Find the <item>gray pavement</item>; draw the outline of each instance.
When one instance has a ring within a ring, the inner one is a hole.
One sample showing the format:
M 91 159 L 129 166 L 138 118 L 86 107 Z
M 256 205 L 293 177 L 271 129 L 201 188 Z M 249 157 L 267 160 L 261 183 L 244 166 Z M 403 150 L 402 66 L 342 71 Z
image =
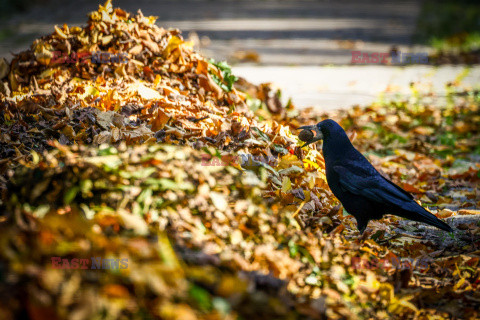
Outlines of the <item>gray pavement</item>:
M 173 27 L 182 29 L 185 37 L 190 37 L 204 55 L 235 64 L 234 71 L 254 83 L 274 82 L 284 90 L 286 96 L 292 96 L 298 107 L 314 106 L 321 109 L 346 107 L 356 104 L 364 105 L 376 100 L 381 93 L 387 91 L 387 95 L 408 95 L 410 82 L 421 82 L 424 92 L 431 91 L 442 97 L 445 85 L 463 73 L 463 67 L 442 66 L 438 68 L 422 65 L 405 67 L 372 65 L 366 66 L 350 65 L 352 49 L 367 52 L 389 52 L 393 45 L 403 52 L 424 52 L 429 48 L 413 45 L 412 40 L 421 6 L 421 1 L 378 1 L 370 0 L 306 1 L 268 0 L 260 1 L 190 0 L 184 1 L 114 0 L 113 5 L 134 13 L 140 8 L 144 14 L 158 16 L 157 25 L 164 27 Z M 11 58 L 11 52 L 18 52 L 27 48 L 35 38 L 52 32 L 54 24 L 85 25 L 87 13 L 97 9 L 99 0 L 43 0 L 41 5 L 33 6 L 26 12 L 13 14 L 0 21 L 0 57 Z M 468 86 L 475 86 L 480 80 L 479 67 L 473 67 L 463 83 Z M 242 56 L 251 59 L 238 63 Z
M 412 82 L 425 103 L 433 103 L 437 105 L 445 105 L 447 92 L 445 84 L 457 82 L 457 89 L 469 89 L 480 90 L 480 67 L 450 66 L 434 67 L 430 65 L 397 67 L 391 66 L 371 65 L 367 66 L 299 66 L 295 67 L 263 66 L 237 66 L 233 68 L 234 73 L 256 83 L 270 82 L 282 89 L 284 99 L 290 96 L 297 107 L 315 107 L 318 111 L 345 108 L 355 105 L 367 105 L 380 99 L 389 100 L 399 98 L 406 99 L 414 97 L 410 86 Z

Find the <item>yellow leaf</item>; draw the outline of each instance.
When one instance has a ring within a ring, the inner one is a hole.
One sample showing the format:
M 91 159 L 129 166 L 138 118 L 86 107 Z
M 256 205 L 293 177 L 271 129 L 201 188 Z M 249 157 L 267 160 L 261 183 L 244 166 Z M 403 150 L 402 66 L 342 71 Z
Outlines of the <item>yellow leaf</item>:
M 47 68 L 49 69 L 45 69 L 38 77 L 38 79 L 42 79 L 49 78 L 55 73 L 55 69 L 51 68 Z
M 69 37 L 56 25 L 55 24 L 54 28 L 57 35 L 62 39 L 66 39 Z
M 99 94 L 99 90 L 98 90 L 93 86 L 89 85 L 85 87 L 85 92 L 81 95 L 79 96 L 83 99 L 87 98 L 85 97 L 95 96 Z
M 454 290 L 457 290 L 462 287 L 465 282 L 465 278 L 460 278 L 460 279 L 454 286 Z
M 303 160 L 305 169 L 309 169 L 310 166 L 316 169 L 318 169 L 321 167 L 318 164 L 308 159 L 305 159 Z
M 154 80 L 154 86 L 156 86 L 160 83 L 161 79 L 161 76 L 158 74 L 157 74 Z
M 277 166 L 277 168 L 282 169 L 288 168 L 294 165 L 301 167 L 303 166 L 303 162 L 296 157 L 296 156 L 289 153 L 285 155 L 281 158 L 281 159 Z
M 291 182 L 289 178 L 288 177 L 284 177 L 282 183 L 282 192 L 286 192 L 285 193 L 291 190 L 292 189 L 291 184 Z
M 36 59 L 39 63 L 44 65 L 48 65 L 53 56 L 53 53 L 48 49 L 52 47 L 50 45 L 43 42 L 39 42 L 35 47 L 34 50 L 34 54 Z
M 169 40 L 168 44 L 165 49 L 163 54 L 165 58 L 168 58 L 174 50 L 180 47 L 185 48 L 193 47 L 193 43 L 189 42 L 184 42 L 183 40 L 176 36 L 172 36 Z

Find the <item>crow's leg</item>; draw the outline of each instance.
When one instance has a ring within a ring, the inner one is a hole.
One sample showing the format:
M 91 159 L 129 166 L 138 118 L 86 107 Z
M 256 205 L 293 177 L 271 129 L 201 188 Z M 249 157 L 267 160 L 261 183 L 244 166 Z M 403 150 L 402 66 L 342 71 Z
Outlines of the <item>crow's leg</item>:
M 369 220 L 361 217 L 356 217 L 357 223 L 357 227 L 362 236 L 368 224 Z

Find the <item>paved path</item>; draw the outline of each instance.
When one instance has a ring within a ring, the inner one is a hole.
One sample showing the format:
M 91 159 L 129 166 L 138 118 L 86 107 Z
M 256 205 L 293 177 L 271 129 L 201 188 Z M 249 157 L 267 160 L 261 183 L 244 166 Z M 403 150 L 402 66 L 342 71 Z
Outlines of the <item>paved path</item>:
M 426 102 L 430 102 L 441 105 L 445 103 L 446 89 L 446 84 L 453 82 L 458 82 L 460 88 L 480 90 L 480 66 L 469 68 L 462 66 L 443 66 L 439 67 L 427 66 L 410 66 L 404 67 L 382 66 L 324 66 L 276 67 L 268 66 L 263 67 L 253 66 L 238 66 L 233 69 L 235 74 L 243 77 L 255 83 L 272 82 L 282 89 L 284 98 L 292 97 L 296 107 L 308 107 L 313 106 L 319 110 L 324 110 L 344 108 L 354 105 L 366 105 L 378 100 L 381 94 L 387 99 L 412 96 L 410 84 L 415 82 L 415 88 L 421 93 L 434 93 L 433 97 L 427 98 Z

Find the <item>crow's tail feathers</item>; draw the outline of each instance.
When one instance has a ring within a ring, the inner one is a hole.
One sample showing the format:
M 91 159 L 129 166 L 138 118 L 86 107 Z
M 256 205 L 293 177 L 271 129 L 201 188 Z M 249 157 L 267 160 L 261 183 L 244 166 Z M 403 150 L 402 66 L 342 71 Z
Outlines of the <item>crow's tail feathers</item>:
M 408 219 L 428 224 L 448 232 L 453 232 L 453 229 L 447 224 L 443 221 L 439 219 L 432 214 L 416 203 L 412 201 L 412 205 L 404 206 L 402 211 L 397 213 L 397 215 Z

